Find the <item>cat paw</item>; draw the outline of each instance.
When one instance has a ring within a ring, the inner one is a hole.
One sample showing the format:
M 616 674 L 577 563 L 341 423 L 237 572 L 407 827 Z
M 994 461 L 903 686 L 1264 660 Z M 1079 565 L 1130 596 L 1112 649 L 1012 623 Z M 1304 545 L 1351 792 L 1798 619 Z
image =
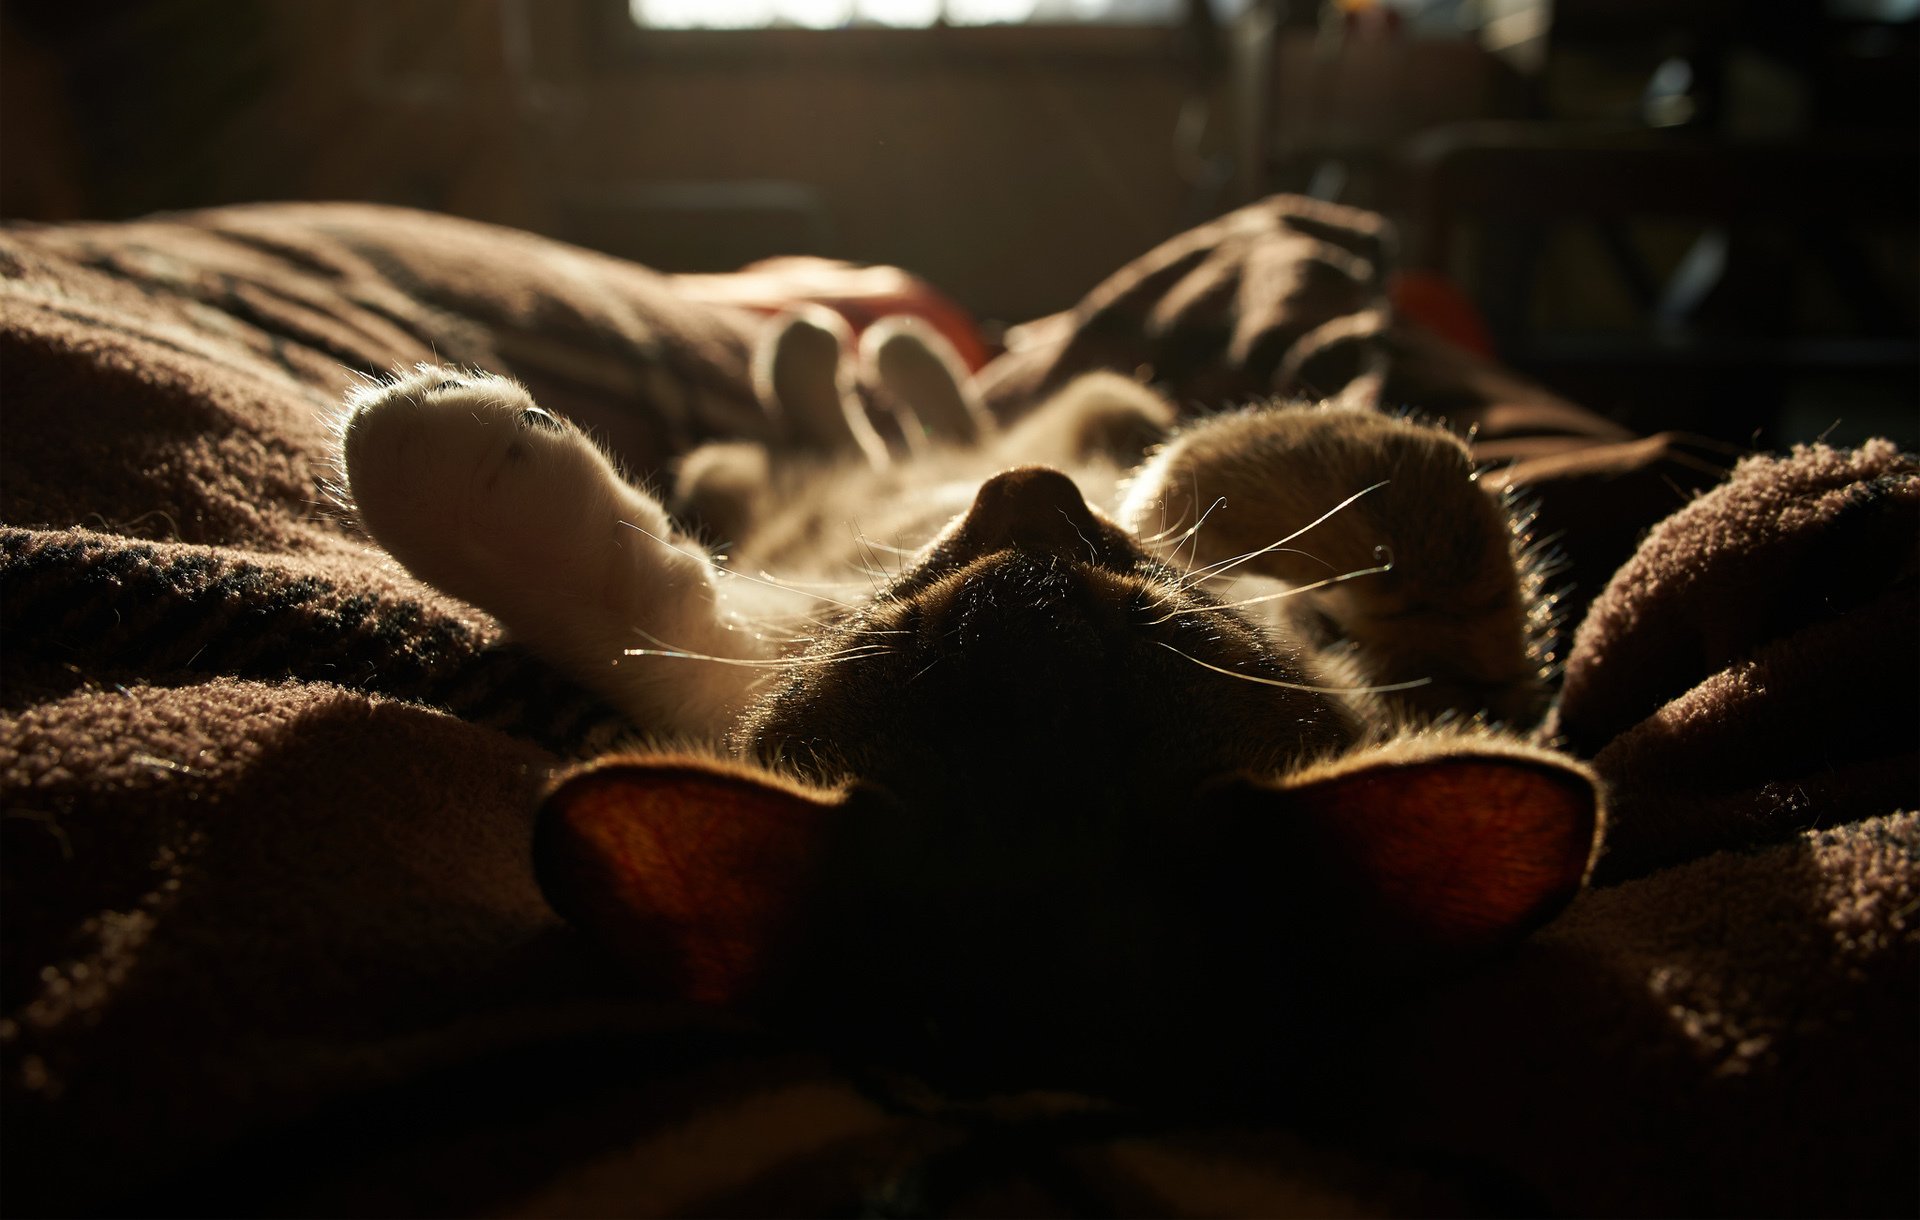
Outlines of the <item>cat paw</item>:
M 490 609 L 517 590 L 590 582 L 593 553 L 617 526 L 630 491 L 606 457 L 572 425 L 538 406 L 523 387 L 507 378 L 424 364 L 350 395 L 342 445 L 347 486 L 366 531 L 410 571 L 447 592 Z

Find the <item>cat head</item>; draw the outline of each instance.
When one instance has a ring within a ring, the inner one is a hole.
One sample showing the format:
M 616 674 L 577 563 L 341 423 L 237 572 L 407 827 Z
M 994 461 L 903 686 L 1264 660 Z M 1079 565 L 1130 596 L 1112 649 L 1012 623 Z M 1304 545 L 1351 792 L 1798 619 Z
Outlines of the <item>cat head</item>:
M 1425 735 L 1364 747 L 1353 711 L 1309 655 L 1239 619 L 1086 504 L 1066 475 L 1026 467 L 991 478 L 964 512 L 870 605 L 850 612 L 743 718 L 735 741 L 744 764 L 668 755 L 605 760 L 561 780 L 545 803 L 535 855 L 551 901 L 663 993 L 768 1012 L 809 1026 L 863 1056 L 978 1089 L 1025 1083 L 1111 1087 L 1117 1079 L 1190 1071 L 1195 1052 L 1283 1040 L 1380 995 L 1498 951 L 1558 911 L 1579 888 L 1594 849 L 1599 806 L 1590 776 L 1562 758 L 1481 735 Z
M 782 680 L 751 707 L 734 733 L 737 752 L 825 785 L 857 782 L 889 792 L 905 804 L 957 818 L 980 806 L 1016 804 L 1042 812 L 1081 804 L 1109 809 L 1158 805 L 1222 773 L 1276 771 L 1349 746 L 1359 734 L 1352 707 L 1327 687 L 1309 651 L 1269 636 L 1226 609 L 1088 504 L 1068 476 L 1046 467 L 1024 467 L 997 474 L 981 486 L 969 510 L 955 519 L 880 595 L 827 628 Z

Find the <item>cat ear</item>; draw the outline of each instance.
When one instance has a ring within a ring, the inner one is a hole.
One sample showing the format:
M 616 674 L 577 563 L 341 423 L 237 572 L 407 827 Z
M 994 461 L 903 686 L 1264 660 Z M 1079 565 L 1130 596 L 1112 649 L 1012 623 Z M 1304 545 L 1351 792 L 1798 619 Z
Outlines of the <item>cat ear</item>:
M 539 811 L 534 848 L 535 873 L 548 900 L 557 911 L 638 970 L 644 982 L 665 993 L 709 1003 L 738 1004 L 778 985 L 803 950 L 817 877 L 829 838 L 845 815 L 845 798 L 806 790 L 765 773 L 696 758 L 613 756 L 571 773 L 550 790 Z
M 1556 915 L 1578 892 L 1594 860 L 1602 815 L 1596 782 L 1580 765 L 1547 752 L 1486 742 L 1387 746 L 1273 782 L 1238 778 L 1214 789 L 1208 798 L 1215 834 L 1208 848 L 1217 868 L 1264 869 L 1270 893 L 1275 873 L 1288 878 L 1288 920 L 1310 912 L 1337 935 L 1343 951 L 1365 955 L 1391 973 L 1429 972 L 1484 954 L 1518 939 Z M 1259 877 L 1235 881 L 1259 888 Z

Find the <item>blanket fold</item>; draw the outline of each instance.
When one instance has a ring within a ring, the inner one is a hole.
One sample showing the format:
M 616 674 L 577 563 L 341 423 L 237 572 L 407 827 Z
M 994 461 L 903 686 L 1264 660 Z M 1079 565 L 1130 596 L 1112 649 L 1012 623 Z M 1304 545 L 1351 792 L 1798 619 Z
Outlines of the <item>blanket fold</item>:
M 513 732 L 558 750 L 586 750 L 590 739 L 606 744 L 620 733 L 614 712 L 530 655 L 501 641 L 499 627 L 475 612 L 377 573 L 360 575 L 226 548 L 128 541 L 89 531 L 0 530 L 0 620 L 8 623 L 8 648 L 0 670 L 7 678 L 4 706 L 59 690 L 222 675 L 269 681 L 298 679 L 332 684 L 436 707 L 472 722 Z M 59 673 L 37 672 L 30 659 L 62 657 Z
M 1849 452 L 1810 445 L 1782 458 L 1753 457 L 1740 464 L 1730 482 L 1662 522 L 1601 594 L 1574 635 L 1556 727 L 1575 751 L 1591 757 L 1609 786 L 1612 815 L 1601 878 L 1629 877 L 1721 847 L 1772 840 L 1809 827 L 1835 824 L 1897 807 L 1920 808 L 1920 702 L 1913 683 L 1920 659 L 1920 463 L 1883 440 Z

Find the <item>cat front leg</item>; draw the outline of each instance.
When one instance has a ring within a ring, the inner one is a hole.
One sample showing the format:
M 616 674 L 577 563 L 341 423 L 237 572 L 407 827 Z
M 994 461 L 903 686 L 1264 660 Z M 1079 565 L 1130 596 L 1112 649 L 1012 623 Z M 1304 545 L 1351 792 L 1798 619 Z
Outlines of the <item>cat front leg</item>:
M 573 426 L 538 407 L 520 385 L 503 378 L 422 364 L 414 371 L 357 391 L 349 399 L 342 446 L 346 479 L 361 520 L 372 537 L 419 579 L 493 614 L 528 647 L 608 699 L 644 729 L 670 735 L 717 736 L 744 700 L 754 668 L 693 657 L 756 661 L 770 648 L 724 609 L 708 558 L 679 535 L 658 502 L 626 483 L 606 456 Z
M 1164 530 L 1164 545 L 1198 577 L 1258 575 L 1280 580 L 1299 592 L 1277 602 L 1305 632 L 1350 639 L 1360 670 L 1377 684 L 1423 683 L 1394 696 L 1400 705 L 1425 714 L 1484 711 L 1511 725 L 1532 724 L 1545 709 L 1542 661 L 1532 646 L 1534 610 L 1516 556 L 1510 519 L 1503 505 L 1477 483 L 1465 444 L 1443 429 L 1349 405 L 1256 408 L 1214 417 L 1179 434 L 1138 472 L 1121 509 L 1122 522 L 1148 536 L 1166 522 L 1194 526 Z

